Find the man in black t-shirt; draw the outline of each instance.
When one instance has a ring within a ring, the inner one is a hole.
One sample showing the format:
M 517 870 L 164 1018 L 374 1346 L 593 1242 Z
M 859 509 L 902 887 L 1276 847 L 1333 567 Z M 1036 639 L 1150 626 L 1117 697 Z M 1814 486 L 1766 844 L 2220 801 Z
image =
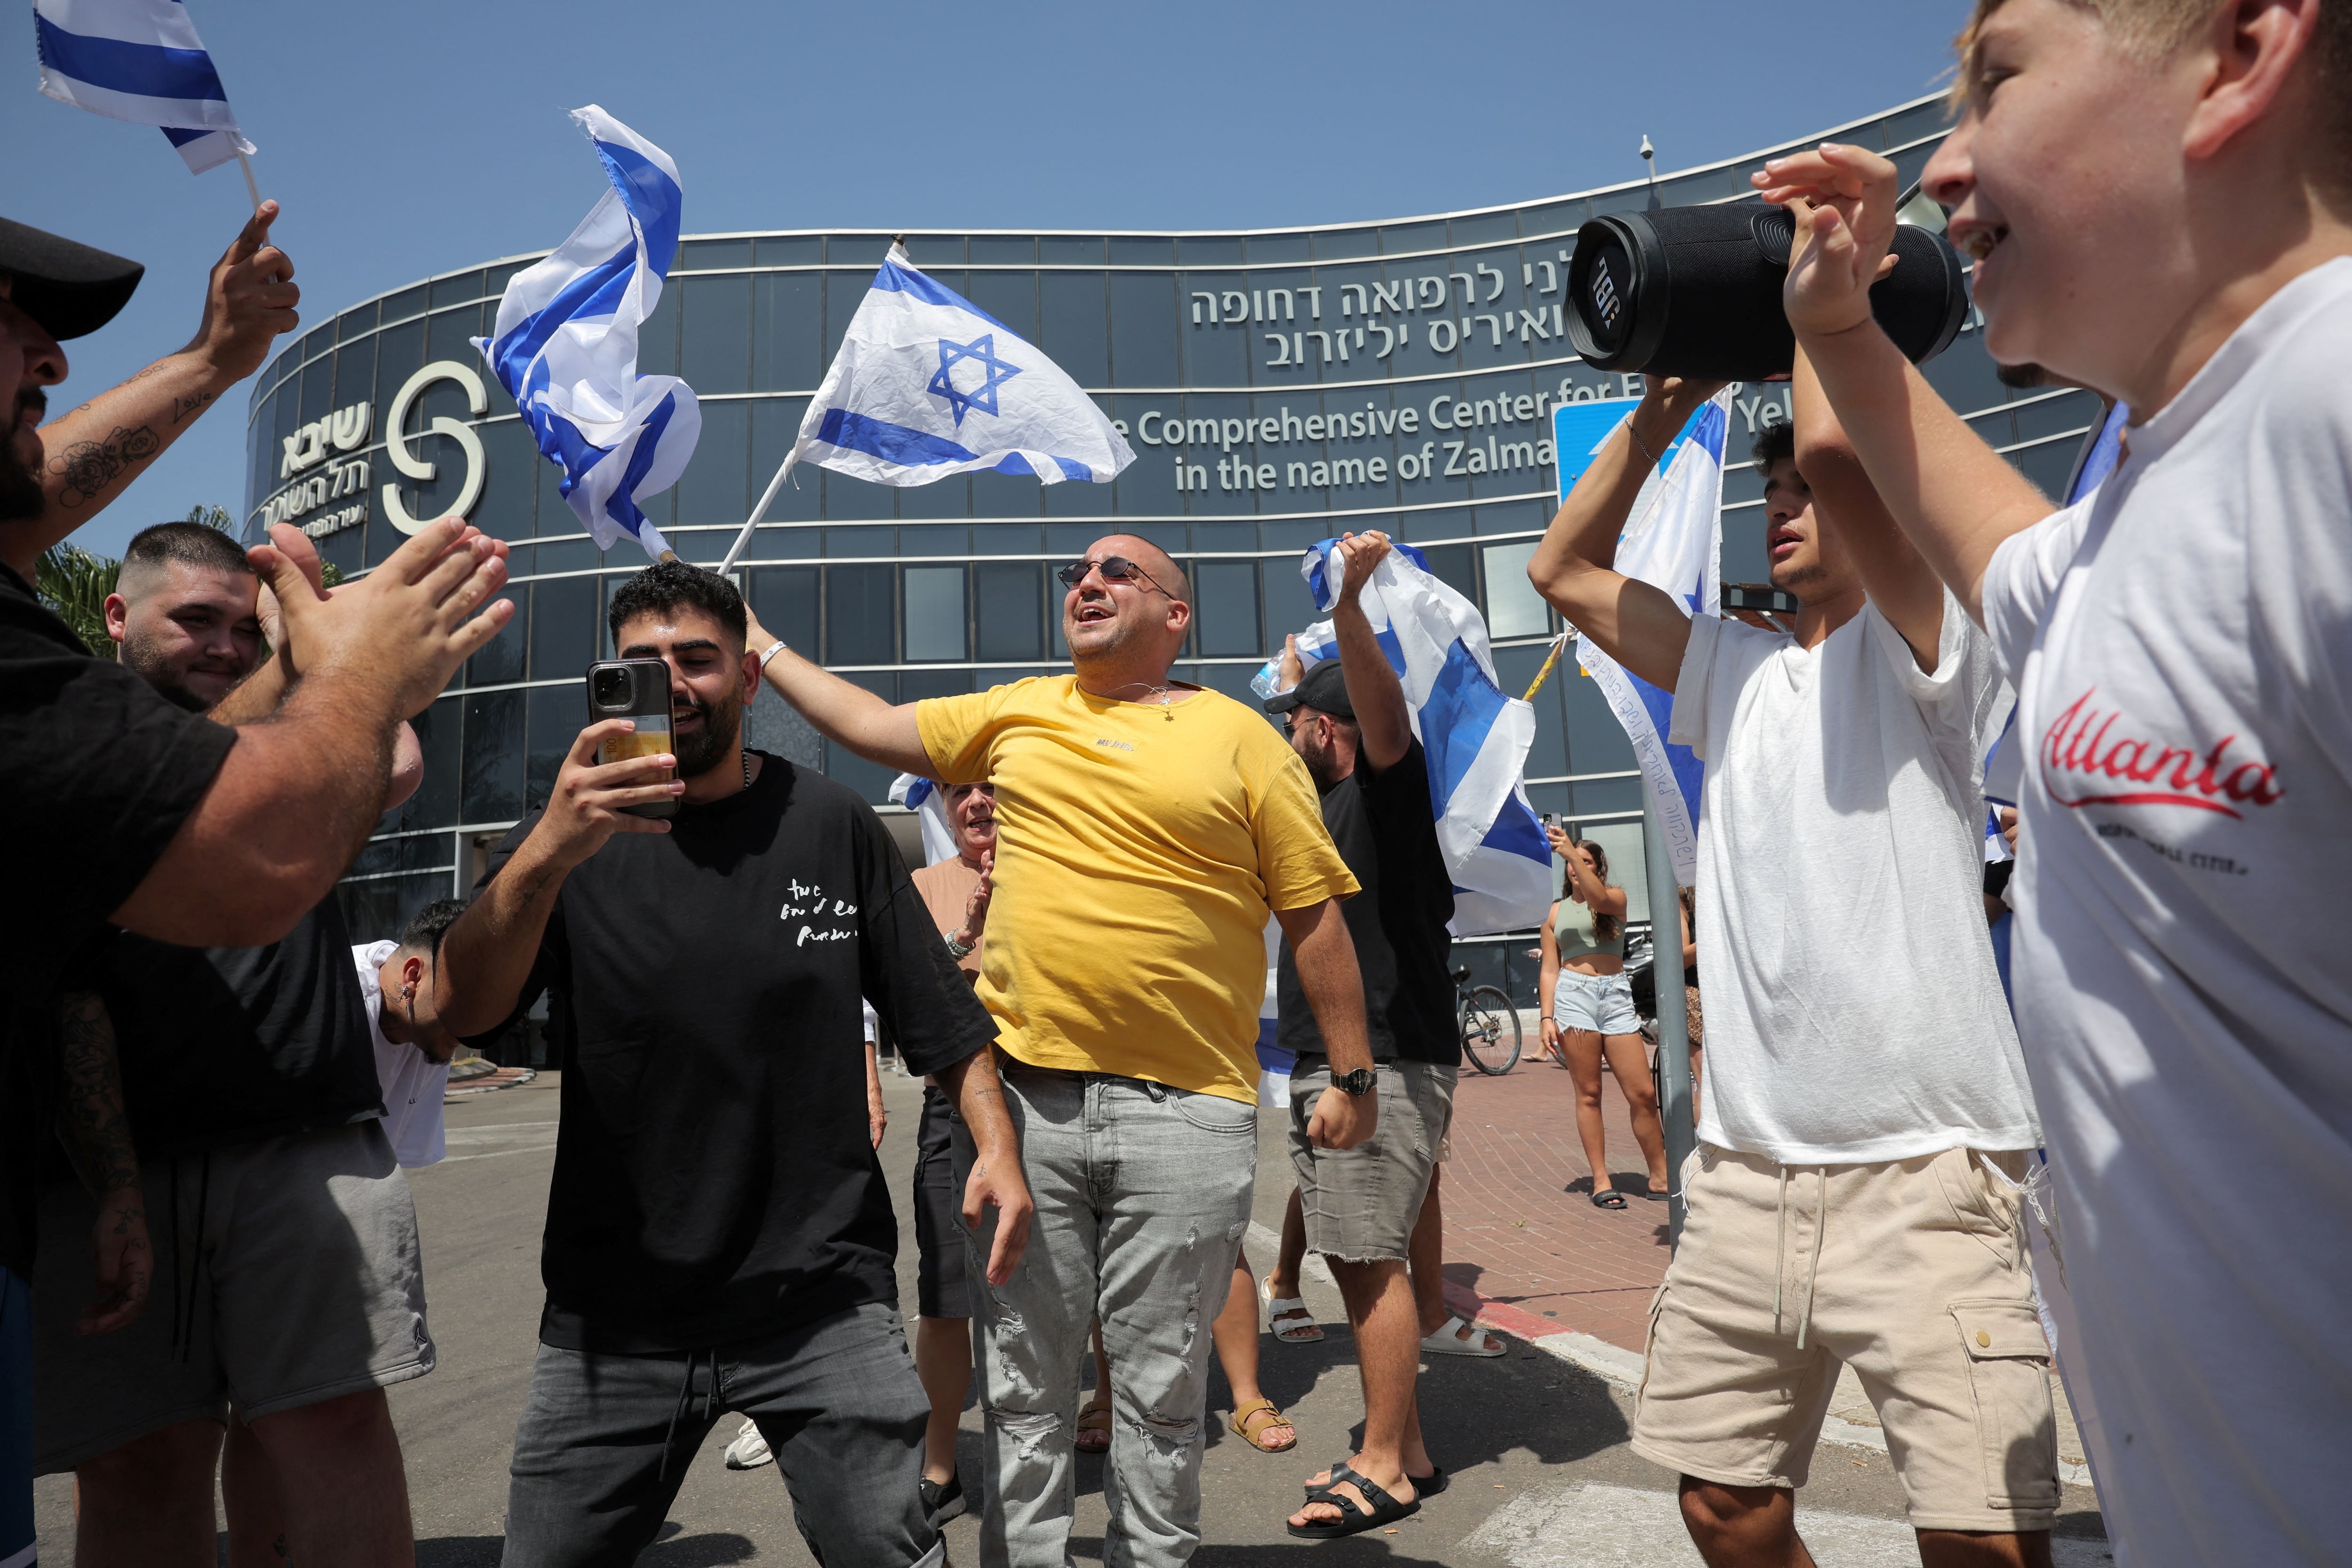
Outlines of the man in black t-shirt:
M 117 1042 L 121 1100 L 139 1161 L 131 1177 L 169 1284 L 162 1302 L 101 1339 L 77 1321 L 92 1271 L 93 1201 L 68 1172 L 55 1170 L 40 1201 L 41 1269 L 34 1292 L 37 1472 L 73 1471 L 79 1484 L 77 1556 L 90 1564 L 194 1563 L 214 1552 L 213 1488 L 231 1400 L 284 1507 L 286 1541 L 299 1560 L 390 1563 L 413 1554 L 404 1477 L 383 1387 L 432 1371 L 414 1205 L 384 1134 L 372 1033 L 340 906 L 331 894 L 282 941 L 264 947 L 194 949 L 121 933 L 73 980 L 97 991 L 69 1009 L 68 1043 Z M 131 539 L 106 617 L 126 668 L 179 706 L 200 710 L 224 700 L 262 659 L 257 582 L 243 549 L 200 523 L 149 527 Z M 82 1048 L 67 1055 L 66 1093 L 78 1110 L 89 1089 Z
M 599 765 L 599 745 L 631 732 L 628 720 L 591 723 L 564 759 L 548 802 L 507 835 L 467 910 L 446 934 L 437 972 L 441 1017 L 462 1036 L 492 1031 L 545 990 L 563 1101 L 541 1262 L 547 1293 L 530 1401 L 516 1437 L 504 1561 L 510 1568 L 628 1562 L 654 1539 L 694 1453 L 725 1410 L 757 1422 L 793 1495 L 795 1515 L 821 1561 L 891 1567 L 940 1562 L 944 1551 L 918 1492 L 928 1405 L 896 1310 L 896 1220 L 866 1128 L 860 996 L 871 1000 L 912 1072 L 936 1075 L 969 1125 L 979 1152 L 961 1205 L 967 1226 L 992 1202 L 1001 1208 L 989 1279 L 1009 1279 L 1027 1233 L 1031 1205 L 989 1048 L 995 1029 L 955 968 L 877 817 L 843 785 L 740 744 L 741 715 L 760 688 L 741 598 L 724 578 L 667 562 L 643 572 L 614 595 L 608 618 L 620 656 L 667 663 L 673 700 L 673 752 Z M 625 814 L 630 805 L 673 802 L 669 820 Z
M 1319 663 L 1265 707 L 1280 716 L 1319 791 L 1323 821 L 1361 890 L 1342 906 L 1363 981 L 1381 1105 L 1376 1134 L 1351 1150 L 1318 1149 L 1307 1138 L 1303 1113 L 1328 1084 L 1330 1066 L 1286 942 L 1277 967 L 1277 1044 L 1295 1052 L 1291 1145 L 1306 1249 L 1323 1255 L 1342 1291 L 1359 1352 L 1366 1405 L 1364 1446 L 1348 1468 L 1402 1505 L 1444 1481 L 1423 1447 L 1413 1390 L 1423 1328 L 1407 1266 L 1450 1118 L 1459 1053 L 1446 962 L 1454 893 L 1438 840 L 1425 760 L 1400 681 L 1360 606 L 1360 591 L 1391 547 L 1383 534 L 1345 537 L 1337 552 L 1344 571 L 1331 621 L 1341 656 Z M 1357 1481 L 1326 1475 L 1310 1483 L 1310 1500 L 1290 1521 L 1301 1529 L 1360 1523 L 1368 1499 Z M 1337 1480 L 1323 1498 L 1312 1489 Z
M 32 590 L 39 556 L 106 506 L 205 406 L 255 369 L 274 337 L 296 324 L 290 262 L 267 240 L 277 205 L 266 202 L 211 273 L 198 333 L 185 347 L 40 429 L 47 389 L 68 374 L 61 341 L 99 330 L 126 303 L 142 271 L 138 264 L 0 218 L 0 816 L 19 826 L 7 857 L 11 898 L 0 904 L 0 1521 L 12 1521 L 32 1440 L 20 1393 L 30 1384 L 24 1281 L 32 1275 L 37 1163 L 54 1080 L 55 984 L 110 924 L 183 944 L 274 942 L 327 895 L 378 816 L 394 722 L 421 710 L 512 613 L 509 605 L 484 606 L 504 580 L 504 548 L 450 519 L 432 525 L 331 603 L 297 563 L 298 531 L 282 527 L 251 556 L 286 604 L 285 671 L 305 679 L 257 690 L 252 709 L 200 718 L 173 708 L 125 668 L 96 658 Z

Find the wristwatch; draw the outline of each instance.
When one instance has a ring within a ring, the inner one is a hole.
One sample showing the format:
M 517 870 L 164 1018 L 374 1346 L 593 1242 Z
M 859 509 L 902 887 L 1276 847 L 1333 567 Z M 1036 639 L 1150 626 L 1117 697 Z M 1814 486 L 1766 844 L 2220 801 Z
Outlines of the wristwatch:
M 1360 1068 L 1343 1074 L 1333 1074 L 1332 1084 L 1352 1097 L 1360 1098 L 1373 1091 L 1377 1081 L 1373 1069 Z

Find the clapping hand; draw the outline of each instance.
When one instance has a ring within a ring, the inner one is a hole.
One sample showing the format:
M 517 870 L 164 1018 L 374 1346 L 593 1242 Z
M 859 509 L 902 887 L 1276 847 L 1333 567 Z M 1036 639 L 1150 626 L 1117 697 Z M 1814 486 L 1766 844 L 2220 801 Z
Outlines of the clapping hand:
M 994 852 L 991 849 L 982 852 L 978 880 L 968 896 L 963 927 L 955 936 L 956 944 L 968 949 L 977 947 L 983 935 L 992 896 L 992 874 Z

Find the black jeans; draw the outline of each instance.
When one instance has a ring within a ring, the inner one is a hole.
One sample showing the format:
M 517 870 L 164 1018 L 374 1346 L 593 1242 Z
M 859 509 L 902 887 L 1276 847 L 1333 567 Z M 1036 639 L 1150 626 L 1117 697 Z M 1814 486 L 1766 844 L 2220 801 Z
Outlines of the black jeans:
M 512 1458 L 504 1568 L 626 1568 L 656 1537 L 693 1458 L 723 1412 L 739 1411 L 756 1421 L 793 1501 L 795 1521 L 824 1568 L 924 1568 L 944 1561 L 939 1535 L 928 1523 L 918 1489 L 928 1408 L 895 1308 L 877 1303 L 861 1306 L 766 1341 L 688 1353 L 621 1355 L 540 1347 Z

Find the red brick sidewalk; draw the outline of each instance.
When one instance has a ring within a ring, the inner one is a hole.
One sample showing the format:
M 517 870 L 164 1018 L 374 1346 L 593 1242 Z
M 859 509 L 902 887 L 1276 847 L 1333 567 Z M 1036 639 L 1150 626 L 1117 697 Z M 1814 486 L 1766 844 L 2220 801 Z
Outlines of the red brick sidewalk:
M 1638 1353 L 1643 1348 L 1649 1301 L 1668 1263 L 1666 1205 L 1638 1196 L 1647 1184 L 1622 1093 L 1604 1073 L 1602 1107 L 1613 1183 L 1629 1196 L 1624 1211 L 1598 1209 L 1590 1203 L 1591 1175 L 1575 1130 L 1573 1092 L 1568 1073 L 1529 1055 L 1506 1077 L 1493 1079 L 1465 1067 L 1456 1092 L 1452 1160 L 1444 1168 L 1443 1190 L 1447 1283 L 1570 1331 L 1583 1331 Z

